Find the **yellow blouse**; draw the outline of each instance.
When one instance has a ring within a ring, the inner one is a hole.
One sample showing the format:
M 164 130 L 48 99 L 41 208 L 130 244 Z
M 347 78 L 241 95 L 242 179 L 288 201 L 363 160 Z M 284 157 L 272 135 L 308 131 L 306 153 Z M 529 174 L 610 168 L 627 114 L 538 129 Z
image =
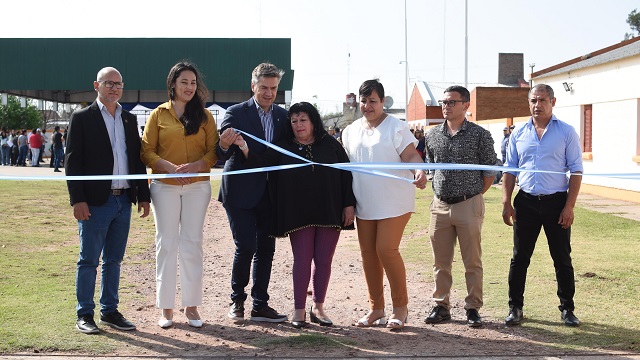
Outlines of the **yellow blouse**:
M 152 169 L 152 173 L 167 173 L 154 169 L 155 163 L 160 159 L 166 160 L 176 165 L 186 164 L 203 159 L 210 169 L 216 163 L 217 159 L 215 148 L 219 140 L 219 136 L 216 123 L 210 112 L 206 109 L 207 121 L 202 123 L 198 133 L 186 136 L 184 127 L 178 118 L 170 101 L 158 106 L 150 115 L 147 121 L 142 138 L 141 157 L 144 164 Z M 178 185 L 177 179 L 161 179 L 162 183 Z M 210 177 L 193 177 L 190 181 L 209 181 Z

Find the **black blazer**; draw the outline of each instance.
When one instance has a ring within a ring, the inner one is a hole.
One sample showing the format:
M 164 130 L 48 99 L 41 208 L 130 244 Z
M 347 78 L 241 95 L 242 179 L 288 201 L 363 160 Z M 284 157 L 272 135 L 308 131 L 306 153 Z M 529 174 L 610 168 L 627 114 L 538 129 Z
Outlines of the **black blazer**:
M 114 160 L 109 136 L 97 102 L 93 102 L 90 106 L 77 111 L 71 115 L 70 124 L 67 132 L 65 162 L 65 174 L 71 176 L 96 175 L 113 175 L 113 168 Z M 90 205 L 101 205 L 105 203 L 110 195 L 111 180 L 69 180 L 67 183 L 71 205 L 80 202 L 86 202 Z M 123 109 L 122 116 L 126 141 L 129 174 L 147 174 L 146 168 L 140 158 L 140 151 L 141 143 L 137 127 L 137 117 Z M 141 180 L 128 180 L 130 186 L 129 197 L 132 202 L 151 202 L 147 179 Z
M 223 176 L 218 198 L 224 205 L 228 204 L 234 207 L 245 209 L 254 208 L 267 190 L 267 174 L 266 172 L 239 175 Z M 241 130 L 265 140 L 264 130 L 257 110 L 255 101 L 253 97 L 246 101 L 229 107 L 221 125 L 221 132 L 231 127 Z M 224 172 L 252 168 L 255 166 L 247 166 L 242 152 L 237 145 L 232 145 L 225 154 L 218 145 L 216 149 L 219 159 L 227 160 L 224 168 Z M 274 128 L 272 142 L 276 142 L 282 137 L 283 127 L 288 125 L 286 110 L 274 104 L 272 112 L 272 116 Z M 264 152 L 268 147 L 248 137 L 244 136 L 251 151 L 259 154 Z

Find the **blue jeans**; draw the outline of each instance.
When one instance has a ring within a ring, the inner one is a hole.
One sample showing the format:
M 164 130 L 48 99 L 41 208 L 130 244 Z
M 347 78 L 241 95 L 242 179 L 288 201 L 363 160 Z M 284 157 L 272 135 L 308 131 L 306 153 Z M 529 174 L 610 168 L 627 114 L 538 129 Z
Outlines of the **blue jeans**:
M 54 169 L 57 170 L 58 170 L 61 162 L 64 156 L 64 151 L 61 147 L 60 149 L 54 149 Z
M 18 164 L 21 165 L 26 165 L 26 162 L 28 154 L 28 150 L 29 150 L 27 145 L 21 145 L 19 149 L 19 153 Z
M 118 196 L 110 195 L 106 203 L 99 206 L 89 206 L 90 216 L 89 220 L 78 220 L 80 243 L 80 252 L 77 264 L 76 285 L 76 292 L 78 303 L 76 308 L 78 316 L 94 314 L 95 303 L 93 299 L 95 290 L 97 270 L 102 253 L 102 261 L 100 307 L 102 313 L 110 313 L 116 310 L 119 302 L 118 292 L 120 275 L 120 265 L 124 255 L 130 226 L 131 214 L 131 204 L 128 194 Z
M 1 161 L 2 165 L 10 165 L 10 152 L 11 148 L 8 146 L 2 146 L 1 148 L 0 146 Z

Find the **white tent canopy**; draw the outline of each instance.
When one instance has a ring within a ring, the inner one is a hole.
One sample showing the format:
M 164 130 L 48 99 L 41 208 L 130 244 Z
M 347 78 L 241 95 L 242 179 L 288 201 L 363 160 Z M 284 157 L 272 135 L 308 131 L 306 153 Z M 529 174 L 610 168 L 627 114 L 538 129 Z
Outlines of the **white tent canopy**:
M 132 108 L 130 112 L 137 117 L 138 128 L 141 134 L 143 129 L 150 114 L 154 110 L 138 104 Z M 213 104 L 207 108 L 212 114 L 214 118 L 219 129 L 226 113 L 225 109 L 217 104 Z
M 142 130 L 146 124 L 146 122 L 149 116 L 152 111 L 152 109 L 146 107 L 139 104 L 138 104 L 132 108 L 130 112 L 134 115 L 138 116 L 137 117 L 137 123 L 140 134 L 142 135 Z
M 212 114 L 213 115 L 217 125 L 218 129 L 220 129 L 223 118 L 224 119 L 226 112 L 226 110 L 222 107 L 216 104 L 213 104 L 207 108 Z

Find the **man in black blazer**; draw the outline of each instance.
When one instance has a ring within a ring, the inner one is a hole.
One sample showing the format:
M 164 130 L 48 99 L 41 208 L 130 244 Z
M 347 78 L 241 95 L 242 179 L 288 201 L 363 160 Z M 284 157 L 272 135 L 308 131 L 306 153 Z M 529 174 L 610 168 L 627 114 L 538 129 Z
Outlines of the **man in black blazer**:
M 121 262 L 124 256 L 130 225 L 132 203 L 138 203 L 138 212 L 143 211 L 141 218 L 149 215 L 150 194 L 147 180 L 115 180 L 67 180 L 71 204 L 79 226 L 80 252 L 77 264 L 76 293 L 78 299 L 76 328 L 83 333 L 98 333 L 99 329 L 94 320 L 94 297 L 97 269 L 102 254 L 102 269 L 100 302 L 101 322 L 119 330 L 132 330 L 136 327 L 118 311 L 118 293 Z M 99 71 L 93 84 L 98 97 L 90 106 L 72 113 L 66 141 L 65 170 L 66 176 L 80 176 L 146 174 L 146 168 L 140 159 L 141 142 L 138 134 L 136 117 L 123 109 L 118 102 L 122 95 L 124 85 L 121 74 L 115 68 L 107 67 Z
M 231 320 L 239 321 L 244 319 L 244 301 L 248 298 L 244 288 L 248 285 L 253 261 L 253 285 L 251 291 L 253 301 L 250 321 L 282 322 L 287 320 L 287 316 L 279 313 L 268 306 L 268 288 L 275 249 L 275 239 L 268 236 L 271 206 L 267 189 L 268 173 L 256 173 L 227 176 L 223 177 L 218 199 L 225 206 L 236 248 L 233 263 L 231 305 L 228 315 Z M 238 136 L 234 129 L 241 130 L 272 143 L 280 139 L 283 127 L 288 125 L 286 110 L 273 104 L 277 94 L 278 86 L 284 72 L 271 63 L 261 63 L 252 72 L 251 88 L 254 95 L 251 99 L 228 108 L 221 126 L 222 134 L 216 150 L 220 159 L 227 159 L 224 172 L 247 169 L 242 149 L 249 145 L 252 152 L 263 153 L 268 147 L 248 137 L 242 147 L 233 144 Z

